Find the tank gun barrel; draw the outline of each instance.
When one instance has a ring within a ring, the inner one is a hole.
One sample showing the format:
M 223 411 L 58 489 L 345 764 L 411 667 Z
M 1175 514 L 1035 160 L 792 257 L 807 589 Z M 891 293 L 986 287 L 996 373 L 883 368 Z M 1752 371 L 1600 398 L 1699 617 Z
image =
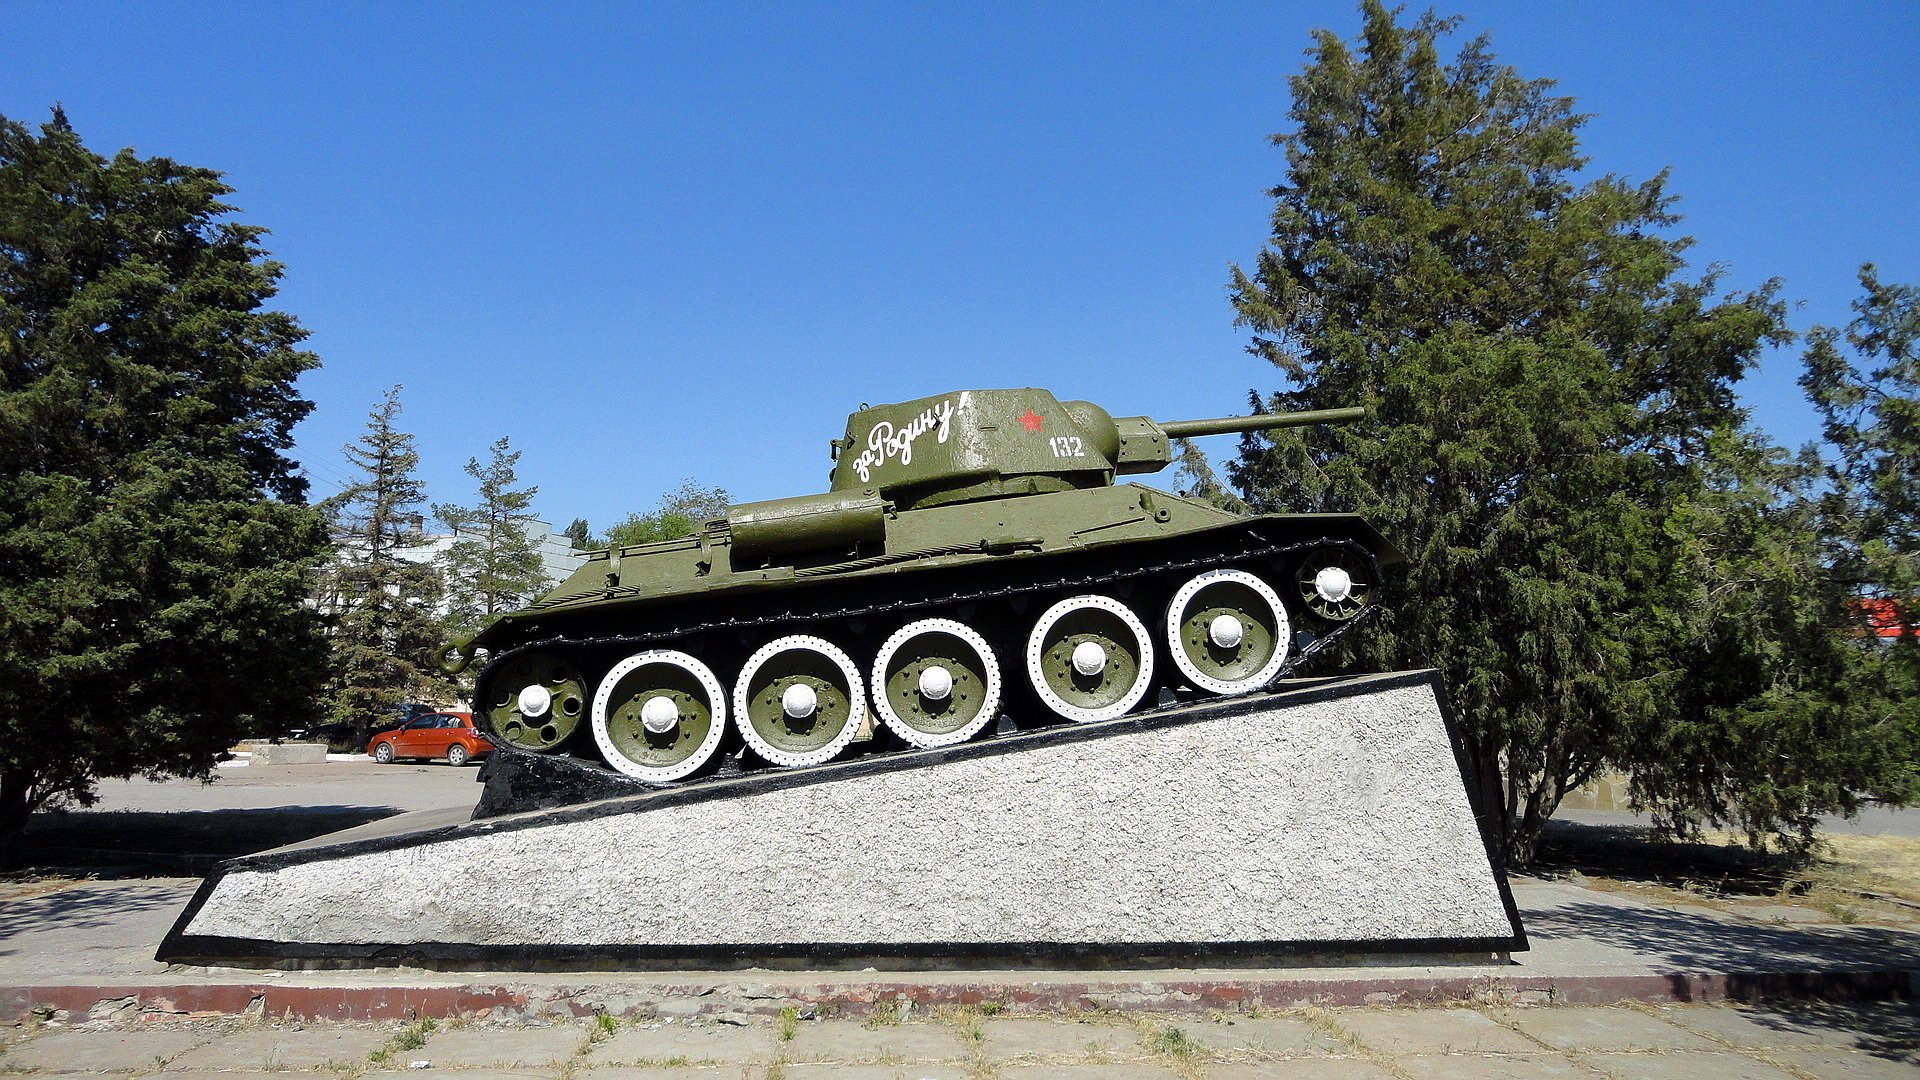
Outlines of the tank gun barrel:
M 1344 423 L 1365 419 L 1365 407 L 1345 407 L 1320 410 L 1247 416 L 1160 422 L 1159 426 L 1170 439 L 1324 424 Z

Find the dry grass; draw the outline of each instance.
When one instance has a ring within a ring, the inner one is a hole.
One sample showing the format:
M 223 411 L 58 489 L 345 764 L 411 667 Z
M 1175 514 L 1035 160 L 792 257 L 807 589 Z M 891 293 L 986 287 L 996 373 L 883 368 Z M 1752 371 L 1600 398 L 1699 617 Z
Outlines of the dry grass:
M 1884 898 L 1920 904 L 1920 837 L 1831 835 L 1821 841 L 1814 865 L 1807 874 L 1811 882 L 1875 895 Z
M 1560 828 L 1548 872 L 1584 887 L 1660 901 L 1676 901 L 1723 910 L 1738 910 L 1753 903 L 1793 905 L 1839 923 L 1872 922 L 1906 924 L 1920 920 L 1920 837 L 1824 835 L 1806 859 L 1748 848 L 1740 835 L 1724 831 L 1708 832 L 1692 842 L 1654 840 L 1644 828 L 1576 826 Z

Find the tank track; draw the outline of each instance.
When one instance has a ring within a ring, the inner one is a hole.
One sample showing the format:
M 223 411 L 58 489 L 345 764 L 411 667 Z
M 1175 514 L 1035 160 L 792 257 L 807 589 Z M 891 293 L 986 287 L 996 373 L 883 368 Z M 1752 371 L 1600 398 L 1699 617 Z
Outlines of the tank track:
M 1084 574 L 1068 574 L 1013 586 L 1001 585 L 828 609 L 801 603 L 790 608 L 750 617 L 727 617 L 673 625 L 638 634 L 582 636 L 558 634 L 523 642 L 492 657 L 476 676 L 476 691 L 499 667 L 524 654 L 544 649 L 590 650 L 655 648 L 677 639 L 718 632 L 740 632 L 765 627 L 901 615 L 951 606 L 1061 591 L 1084 590 L 1254 560 L 1282 560 L 1302 552 L 1333 547 L 1350 551 L 1361 559 L 1375 582 L 1383 581 L 1378 559 L 1362 545 L 1342 537 L 1321 536 L 1287 543 L 1269 543 L 1228 553 L 1214 552 L 1198 558 L 1172 559 Z M 1377 591 L 1354 616 L 1329 624 L 1283 663 L 1267 686 L 1285 679 L 1375 614 L 1380 605 Z M 633 778 L 634 782 L 651 787 L 680 788 L 738 773 L 738 768 L 709 770 L 681 780 L 657 781 Z M 510 746 L 482 724 L 481 734 L 495 745 L 521 755 L 532 752 Z M 573 761 L 624 776 L 597 759 L 571 755 Z M 1151 700 L 1132 712 L 1143 713 L 1170 706 Z M 565 748 L 555 748 L 541 756 L 568 756 Z M 990 724 L 981 738 L 996 737 L 996 725 Z M 879 753 L 903 753 L 912 747 L 893 747 Z M 819 599 L 815 590 L 804 590 L 806 599 Z

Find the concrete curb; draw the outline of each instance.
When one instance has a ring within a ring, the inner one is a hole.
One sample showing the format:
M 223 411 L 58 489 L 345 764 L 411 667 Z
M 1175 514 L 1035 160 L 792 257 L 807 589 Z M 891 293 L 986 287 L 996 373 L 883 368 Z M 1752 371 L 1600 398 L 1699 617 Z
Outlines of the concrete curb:
M 460 1016 L 486 1018 L 581 1017 L 603 1012 L 617 1017 L 770 1015 L 789 1005 L 827 1015 L 863 1016 L 880 1003 L 911 1003 L 915 1009 L 993 1002 L 1016 1012 L 1039 1013 L 1110 1009 L 1179 1013 L 1328 1006 L 1490 1004 L 1684 1004 L 1806 999 L 1852 1001 L 1908 999 L 1920 992 L 1920 970 L 1501 977 L 1261 978 L 1025 981 L 992 978 L 953 982 L 784 980 L 778 983 L 613 980 L 596 984 L 476 984 L 441 986 L 325 986 L 258 982 L 0 986 L 0 1023 L 49 1015 L 75 1022 L 86 1018 L 128 1020 L 253 1014 L 278 1019 L 350 1021 Z

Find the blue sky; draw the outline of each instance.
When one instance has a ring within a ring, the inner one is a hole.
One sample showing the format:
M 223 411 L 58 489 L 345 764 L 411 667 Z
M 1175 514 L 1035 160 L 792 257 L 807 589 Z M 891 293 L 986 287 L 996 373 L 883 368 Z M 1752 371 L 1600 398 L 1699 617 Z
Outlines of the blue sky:
M 36 122 L 58 100 L 96 151 L 125 146 L 223 170 L 288 271 L 279 304 L 301 318 L 326 366 L 301 382 L 318 409 L 300 429 L 298 453 L 323 496 L 345 475 L 339 452 L 386 386 L 401 382 L 434 499 L 469 500 L 462 464 L 509 434 L 546 518 L 606 524 L 690 475 L 749 500 L 823 489 L 827 446 L 852 407 L 970 386 L 1031 385 L 1171 419 L 1242 411 L 1246 389 L 1276 386 L 1276 372 L 1245 354 L 1225 297 L 1226 268 L 1258 250 L 1284 159 L 1263 137 L 1286 127 L 1286 83 L 1318 25 L 1352 36 L 1359 18 L 1350 4 L 1076 5 L 683 5 L 41 4 L 13 0 L 0 43 L 0 114 Z M 1906 5 L 1461 3 L 1449 5 L 1525 75 L 1552 77 L 1594 118 L 1583 135 L 1595 169 L 1640 179 L 1669 166 L 1697 266 L 1725 264 L 1730 289 L 1781 277 L 1798 326 L 1846 321 L 1858 263 L 1874 260 L 1890 280 L 1920 281 L 1920 22 Z M 1791 446 L 1816 435 L 1791 352 L 1769 358 L 1745 389 L 1757 422 Z

